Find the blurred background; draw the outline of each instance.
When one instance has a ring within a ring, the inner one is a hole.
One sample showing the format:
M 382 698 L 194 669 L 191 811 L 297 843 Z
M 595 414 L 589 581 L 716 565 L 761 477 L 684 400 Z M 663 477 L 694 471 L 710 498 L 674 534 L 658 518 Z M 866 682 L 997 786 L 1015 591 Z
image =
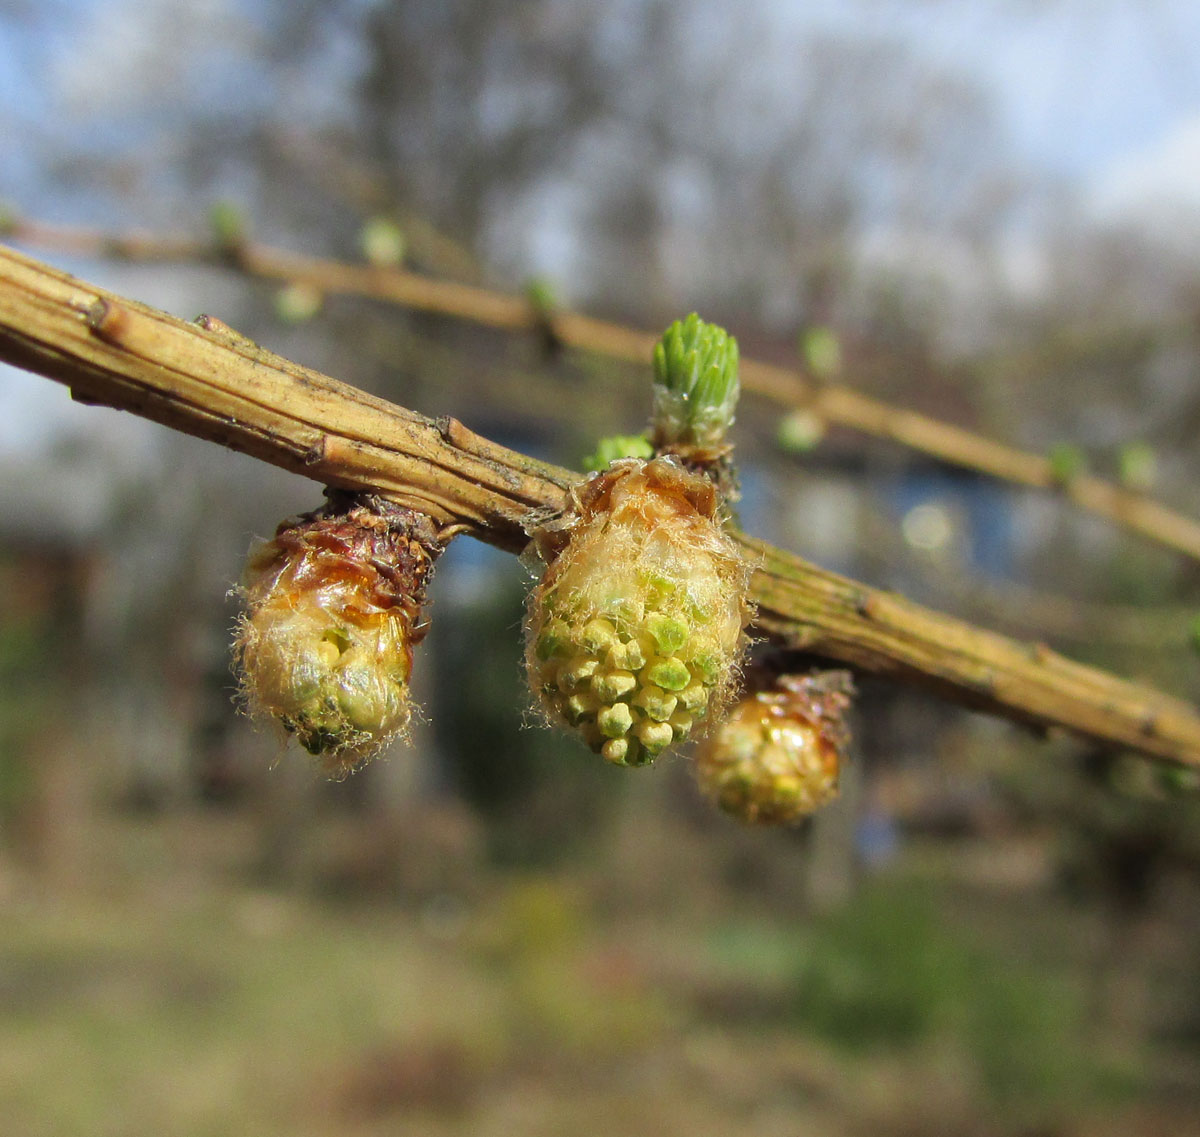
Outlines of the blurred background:
M 809 825 L 784 832 L 747 830 L 699 800 L 683 759 L 635 772 L 609 768 L 572 740 L 531 727 L 519 660 L 524 571 L 514 558 L 459 540 L 439 565 L 415 681 L 424 712 L 412 742 L 340 785 L 235 712 L 228 645 L 241 562 L 253 537 L 320 501 L 320 487 L 117 412 L 75 405 L 58 385 L 5 368 L 0 374 L 0 1109 L 17 1134 L 593 1134 L 1162 1134 L 1200 1134 L 1200 808 L 1144 762 L 956 710 L 921 692 L 863 679 L 841 799 Z M 9 233 L 19 221 L 209 238 L 213 215 L 281 248 L 353 261 L 383 253 L 431 275 L 517 293 L 535 283 L 558 303 L 655 331 L 694 308 L 737 334 L 745 355 L 790 365 L 1124 483 L 1200 517 L 1200 8 L 1184 0 L 775 0 L 739 5 L 687 0 L 0 0 L 0 185 Z M 1199 567 L 1040 492 L 1021 490 L 746 398 L 737 429 L 745 527 L 828 567 L 1195 699 Z M 207 311 L 272 349 L 429 415 L 454 414 L 480 433 L 576 469 L 599 435 L 641 430 L 649 407 L 646 371 L 373 300 L 296 293 L 212 263 L 132 263 L 25 244 L 30 254 L 186 318 Z

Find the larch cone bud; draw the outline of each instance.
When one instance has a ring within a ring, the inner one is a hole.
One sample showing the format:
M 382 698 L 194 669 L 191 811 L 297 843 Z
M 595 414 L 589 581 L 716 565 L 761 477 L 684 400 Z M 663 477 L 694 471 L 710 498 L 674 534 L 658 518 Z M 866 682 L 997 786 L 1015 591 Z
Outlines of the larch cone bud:
M 576 492 L 576 508 L 569 517 L 535 536 L 548 567 L 528 602 L 526 663 L 531 684 L 550 720 L 575 728 L 594 752 L 619 765 L 644 765 L 710 719 L 726 701 L 735 683 L 746 640 L 743 630 L 751 613 L 746 598 L 751 569 L 719 524 L 717 495 L 711 483 L 668 458 L 622 460 L 585 482 Z
M 722 810 L 751 824 L 786 824 L 800 821 L 837 796 L 840 773 L 849 739 L 844 719 L 853 689 L 847 672 L 827 672 L 809 676 L 778 676 L 771 689 L 749 693 L 734 706 L 723 723 L 697 751 L 693 768 L 700 790 Z
M 251 550 L 244 578 L 245 613 L 240 619 L 235 644 L 241 692 L 250 713 L 273 718 L 321 762 L 331 777 L 343 778 L 405 731 L 411 712 L 409 692 L 413 648 L 427 630 L 419 621 L 428 575 L 440 548 L 430 519 L 378 497 L 331 492 L 326 507 L 280 524 L 274 537 Z

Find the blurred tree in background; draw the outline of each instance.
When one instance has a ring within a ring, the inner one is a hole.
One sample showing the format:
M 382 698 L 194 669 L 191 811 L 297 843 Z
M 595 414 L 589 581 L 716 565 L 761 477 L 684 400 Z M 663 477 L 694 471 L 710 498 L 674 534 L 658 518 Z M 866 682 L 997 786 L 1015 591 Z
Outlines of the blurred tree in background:
M 30 897 L 119 894 L 130 925 L 154 928 L 135 974 L 169 968 L 215 986 L 214 1005 L 259 1007 L 212 1037 L 289 1039 L 268 988 L 286 1004 L 317 970 L 305 942 L 328 945 L 330 971 L 352 970 L 361 951 L 374 985 L 313 996 L 302 1038 L 330 1036 L 337 1066 L 311 1130 L 413 1110 L 437 1133 L 504 1115 L 501 1086 L 539 1085 L 544 1108 L 530 1132 L 593 1132 L 554 1113 L 581 1095 L 644 1130 L 776 1132 L 807 1116 L 816 1132 L 1023 1132 L 1102 1133 L 1107 1102 L 1148 1111 L 1124 1131 L 1190 1133 L 1200 1092 L 1196 801 L 1133 759 L 1027 735 L 914 694 L 865 682 L 842 802 L 799 832 L 749 833 L 702 809 L 676 764 L 633 774 L 598 766 L 571 740 L 525 728 L 519 665 L 522 569 L 488 548 L 456 542 L 439 568 L 415 683 L 428 712 L 413 741 L 347 784 L 326 785 L 231 713 L 226 638 L 249 537 L 314 504 L 313 487 L 244 459 L 67 400 L 47 383 L 0 375 L 0 676 L 0 902 L 28 917 L 0 946 L 0 1030 L 35 1053 L 41 1029 L 63 1031 L 93 1097 L 121 1120 L 134 1111 L 64 1006 L 103 998 L 76 974 L 121 937 L 81 899 L 79 931 L 63 930 Z M 929 2 L 724 6 L 705 0 L 441 0 L 92 0 L 10 3 L 0 15 L 0 191 L 14 214 L 99 229 L 206 232 L 217 201 L 262 240 L 317 254 L 360 260 L 365 226 L 392 223 L 407 264 L 437 276 L 515 290 L 539 280 L 559 303 L 655 329 L 692 308 L 730 327 L 748 355 L 791 364 L 824 333 L 827 378 L 1114 478 L 1198 516 L 1200 212 L 1114 206 L 1115 153 L 1148 154 L 1151 136 L 1200 121 L 1200 67 L 1177 52 L 1200 31 L 1186 4 Z M 745 527 L 832 568 L 1195 698 L 1198 567 L 1065 505 L 835 429 L 800 447 L 771 407 L 747 398 L 737 429 Z M 219 266 L 73 261 L 63 266 L 186 317 L 204 309 L 281 354 L 575 469 L 600 435 L 642 428 L 648 379 L 638 369 L 378 302 L 317 296 L 308 310 Z M 0 1072 L 0 1093 L 30 1131 L 113 1132 L 81 1105 L 82 1124 Z M 133 997 L 121 1055 L 154 1069 L 150 1039 L 188 1030 L 188 1007 L 168 1000 L 165 1022 Z M 238 929 L 219 970 L 191 918 L 156 908 L 161 894 L 194 895 Z M 331 908 L 272 908 L 272 896 L 363 897 L 361 936 Z M 205 1130 L 163 1104 L 140 1118 L 168 1133 Z M 256 934 L 285 955 L 274 989 L 253 958 Z M 390 992 L 387 982 L 447 996 L 442 1016 Z M 231 1115 L 283 1129 L 288 1110 L 244 1105 Z M 1105 91 L 1125 84 L 1142 126 L 1119 120 Z M 273 1090 L 303 1082 L 299 1061 L 270 1067 Z M 1081 105 L 1114 117 L 1109 148 Z M 705 1085 L 699 1119 L 678 1086 Z M 111 950 L 93 974 L 122 980 Z M 664 1073 L 638 1083 L 629 1056 Z

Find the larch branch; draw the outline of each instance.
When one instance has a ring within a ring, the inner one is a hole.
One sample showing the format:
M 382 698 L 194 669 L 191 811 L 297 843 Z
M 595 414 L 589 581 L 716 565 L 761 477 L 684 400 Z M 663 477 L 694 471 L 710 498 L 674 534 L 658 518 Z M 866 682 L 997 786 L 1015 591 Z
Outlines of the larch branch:
M 306 256 L 246 240 L 224 249 L 194 238 L 145 234 L 111 235 L 8 217 L 2 230 L 13 240 L 70 253 L 138 261 L 202 262 L 215 260 L 261 279 L 311 285 L 323 293 L 361 296 L 407 308 L 442 315 L 501 330 L 521 332 L 548 326 L 564 346 L 627 362 L 647 364 L 656 337 L 649 333 L 564 310 L 547 315 L 522 297 L 432 277 L 409 270 L 347 263 Z M 1087 473 L 1063 479 L 1049 457 L 1000 443 L 971 431 L 879 400 L 844 386 L 818 384 L 798 370 L 747 359 L 742 360 L 742 388 L 783 405 L 808 409 L 822 420 L 906 447 L 941 461 L 1022 486 L 1059 492 L 1083 509 L 1176 552 L 1200 561 L 1200 523 L 1146 496 Z
M 189 323 L 103 290 L 0 247 L 0 359 L 65 383 L 76 399 L 122 409 L 240 451 L 328 485 L 379 493 L 507 550 L 521 549 L 531 516 L 545 517 L 562 508 L 577 474 L 510 451 L 475 434 L 454 419 L 431 420 L 276 356 L 212 319 Z M 743 534 L 738 537 L 756 568 L 752 585 L 759 629 L 780 644 L 876 672 L 933 686 L 948 698 L 1042 728 L 1062 727 L 1089 739 L 1200 767 L 1200 714 L 1185 702 L 1063 658 L 1043 645 L 1016 642 L 834 574 Z

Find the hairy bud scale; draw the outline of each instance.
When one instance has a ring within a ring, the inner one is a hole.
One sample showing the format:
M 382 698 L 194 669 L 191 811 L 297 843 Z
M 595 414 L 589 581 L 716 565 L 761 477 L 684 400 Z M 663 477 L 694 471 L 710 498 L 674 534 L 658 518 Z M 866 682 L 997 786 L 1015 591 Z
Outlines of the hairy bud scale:
M 412 648 L 425 634 L 419 621 L 425 583 L 440 547 L 428 518 L 379 498 L 331 493 L 327 507 L 281 524 L 274 537 L 257 545 L 249 557 L 244 584 L 246 610 L 240 621 L 235 645 L 242 695 L 251 713 L 272 717 L 315 756 L 333 777 L 343 777 L 405 730 L 410 716 L 408 687 L 412 666 Z
M 527 666 L 531 683 L 550 720 L 575 728 L 593 750 L 619 765 L 644 765 L 705 722 L 727 699 L 745 643 L 749 567 L 719 524 L 717 498 L 711 483 L 669 459 L 627 459 L 586 481 L 576 493 L 576 509 L 563 521 L 538 533 L 537 544 L 549 566 L 528 604 Z

